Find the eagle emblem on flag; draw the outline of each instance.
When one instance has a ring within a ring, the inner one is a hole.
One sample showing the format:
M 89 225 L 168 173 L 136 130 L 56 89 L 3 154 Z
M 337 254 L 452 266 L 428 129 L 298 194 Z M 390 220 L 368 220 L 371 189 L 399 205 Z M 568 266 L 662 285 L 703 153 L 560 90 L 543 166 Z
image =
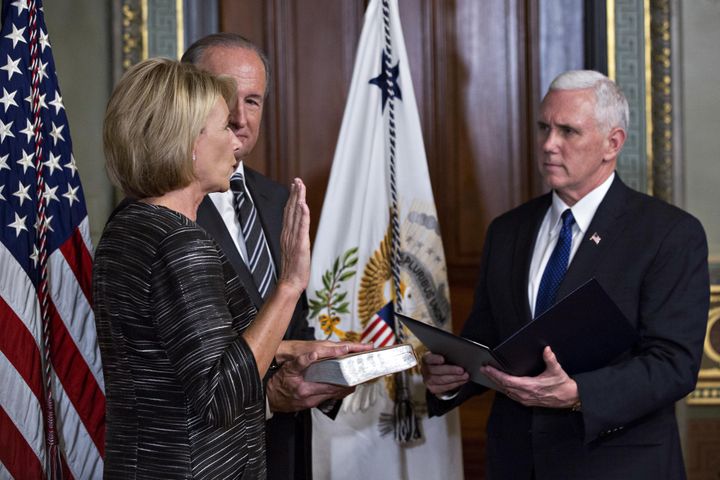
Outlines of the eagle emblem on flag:
M 311 319 L 316 317 L 326 339 L 372 343 L 377 348 L 393 345 L 398 342 L 393 309 L 394 296 L 392 287 L 391 242 L 391 229 L 389 223 L 385 235 L 377 247 L 366 260 L 357 288 L 357 299 L 352 299 L 344 283 L 356 277 L 358 260 L 356 247 L 349 249 L 335 259 L 332 267 L 323 273 L 323 288 L 314 292 L 314 297 L 309 300 Z M 400 289 L 402 296 L 403 310 L 409 315 L 439 326 L 445 326 L 449 318 L 448 286 L 435 280 L 446 276 L 439 229 L 434 214 L 418 204 L 413 205 L 401 228 L 403 249 L 400 256 L 401 278 Z M 412 345 L 418 355 L 422 355 L 426 348 L 403 326 L 404 340 Z M 354 326 L 350 306 L 355 302 L 360 329 Z M 394 393 L 394 385 L 389 376 L 384 382 L 389 396 Z M 419 375 L 417 366 L 410 374 Z

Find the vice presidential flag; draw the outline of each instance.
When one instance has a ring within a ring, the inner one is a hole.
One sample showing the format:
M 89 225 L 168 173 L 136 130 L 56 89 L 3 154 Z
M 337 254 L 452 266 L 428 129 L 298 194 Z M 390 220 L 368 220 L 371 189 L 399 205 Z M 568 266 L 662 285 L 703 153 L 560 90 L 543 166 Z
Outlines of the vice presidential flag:
M 23 478 L 64 478 L 93 479 L 102 477 L 104 442 L 104 386 L 91 304 L 91 245 L 86 207 L 71 144 L 70 134 L 40 0 L 4 0 L 0 41 L 0 479 Z
M 380 347 L 407 340 L 419 348 L 419 342 L 395 322 L 393 311 L 398 311 L 440 327 L 450 328 L 450 305 L 444 254 L 430 182 L 420 125 L 396 0 L 370 0 L 366 13 L 352 80 L 315 243 L 309 292 L 311 312 L 310 318 L 319 339 L 366 341 Z M 387 377 L 358 387 L 353 394 L 345 399 L 335 421 L 313 409 L 313 466 L 315 479 L 462 479 L 462 465 L 459 426 L 456 412 L 439 418 L 428 418 L 420 373 L 416 369 L 404 378 Z M 394 409 L 399 387 L 406 385 L 418 417 L 421 436 L 411 436 L 409 444 L 396 441 L 407 432 L 399 432 Z

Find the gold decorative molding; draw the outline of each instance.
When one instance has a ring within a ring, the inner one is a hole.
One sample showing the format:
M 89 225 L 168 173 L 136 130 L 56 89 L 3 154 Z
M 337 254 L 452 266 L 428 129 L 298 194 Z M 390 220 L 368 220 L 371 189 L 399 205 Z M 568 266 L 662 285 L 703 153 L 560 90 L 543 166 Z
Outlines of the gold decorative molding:
M 607 0 L 606 5 L 606 20 L 607 32 L 606 31 L 607 44 L 608 77 L 614 81 L 616 81 L 616 73 L 615 36 L 615 7 L 614 0 Z
M 148 22 L 148 0 L 140 0 L 141 10 L 141 25 L 142 51 L 142 55 L 140 60 L 144 60 L 149 57 Z
M 177 55 L 177 59 L 181 58 L 185 50 L 184 42 L 184 19 L 183 0 L 176 0 L 176 29 Z
M 720 405 L 720 285 L 712 285 L 710 293 L 710 307 L 709 311 L 706 335 L 704 345 L 704 353 L 696 389 L 687 398 L 687 403 L 691 405 Z
M 183 0 L 115 0 L 115 7 L 116 17 L 114 31 L 119 33 L 120 41 L 115 40 L 120 49 L 119 72 L 116 72 L 116 79 L 123 74 L 128 68 L 142 60 L 152 56 L 173 57 L 179 59 L 184 51 L 184 19 Z
M 147 57 L 147 22 L 147 11 L 146 0 L 122 0 L 120 10 L 121 17 L 120 21 L 121 43 L 121 67 L 123 72 L 136 63 Z
M 653 195 L 672 204 L 674 198 L 673 157 L 673 120 L 671 22 L 670 0 L 651 0 L 651 20 L 650 25 L 651 35 L 651 59 L 650 64 L 652 72 L 651 93 L 650 101 L 651 111 L 652 138 L 649 144 L 652 150 Z
M 651 61 L 652 61 L 651 23 L 651 0 L 643 0 L 643 7 L 644 53 L 645 73 L 644 77 L 645 83 L 645 135 L 646 139 L 645 143 L 646 151 L 646 191 L 651 194 L 653 193 L 654 179 L 653 158 L 654 160 L 653 143 L 653 120 L 652 109 L 654 93 L 652 87 L 653 70 Z

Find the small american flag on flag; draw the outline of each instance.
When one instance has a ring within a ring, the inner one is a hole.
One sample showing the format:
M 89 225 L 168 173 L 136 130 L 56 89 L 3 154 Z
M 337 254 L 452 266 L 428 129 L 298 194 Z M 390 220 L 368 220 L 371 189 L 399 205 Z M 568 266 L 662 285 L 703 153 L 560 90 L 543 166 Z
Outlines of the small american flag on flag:
M 371 343 L 377 348 L 394 345 L 397 341 L 394 332 L 394 319 L 392 302 L 389 302 L 370 318 L 361 335 L 361 342 L 367 343 Z
M 68 124 L 57 79 L 40 0 L 4 0 L 0 48 L 0 333 L 0 478 L 101 478 L 103 469 L 105 396 L 101 365 L 91 304 L 92 247 L 84 198 L 72 150 Z

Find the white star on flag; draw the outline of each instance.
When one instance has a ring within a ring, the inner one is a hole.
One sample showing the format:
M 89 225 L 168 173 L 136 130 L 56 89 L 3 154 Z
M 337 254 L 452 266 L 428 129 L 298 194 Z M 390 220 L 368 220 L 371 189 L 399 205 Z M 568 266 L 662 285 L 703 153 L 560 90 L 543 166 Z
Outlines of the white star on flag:
M 41 50 L 44 54 L 44 51 L 46 47 L 50 47 L 50 42 L 49 44 L 48 36 L 44 31 L 40 31 L 40 35 L 39 42 L 41 46 Z
M 73 154 L 71 154 L 70 159 L 68 163 L 63 166 L 71 171 L 71 176 L 74 178 L 77 168 Z
M 4 141 L 6 137 L 14 137 L 14 135 L 11 130 L 11 129 L 13 122 L 11 121 L 7 124 L 5 124 L 1 119 L 0 122 L 0 144 Z
M 32 200 L 28 192 L 30 185 L 24 186 L 22 182 L 18 182 L 18 190 L 12 194 L 18 198 L 19 203 L 22 207 L 25 199 Z
M 0 170 L 1 170 L 5 169 L 10 170 L 10 167 L 8 165 L 7 161 L 9 154 L 7 154 L 3 156 L 0 156 Z
M 45 189 L 43 193 L 43 196 L 48 204 L 51 200 L 59 201 L 59 200 L 55 193 L 57 191 L 58 187 L 59 186 L 56 186 L 52 188 L 47 184 L 45 184 Z
M 55 113 L 58 114 L 61 109 L 64 109 L 64 107 L 60 93 L 56 90 L 55 94 L 55 98 L 48 104 L 52 105 L 55 109 Z
M 52 229 L 51 224 L 53 217 L 52 215 L 45 217 L 45 221 L 43 222 L 42 223 L 46 228 L 46 230 L 50 232 L 54 232 L 54 229 Z M 36 231 L 39 231 L 40 227 L 41 224 L 40 217 L 38 216 L 35 223 L 34 227 Z
M 35 153 L 28 153 L 22 150 L 22 159 L 17 161 L 18 164 L 23 166 L 23 174 L 25 174 L 28 168 L 35 168 L 33 161 Z
M 41 108 L 43 108 L 47 109 L 47 105 L 45 101 L 46 94 L 44 93 L 40 95 L 39 96 L 39 104 Z M 25 98 L 25 100 L 30 106 L 31 109 L 32 107 L 32 97 L 33 96 L 29 95 Z
M 19 237 L 21 231 L 27 231 L 27 227 L 25 225 L 25 221 L 27 216 L 20 217 L 16 211 L 15 214 L 15 221 L 7 226 L 15 229 L 16 237 Z
M 12 60 L 12 59 L 8 53 L 7 58 L 7 63 L 2 67 L 0 67 L 0 70 L 4 70 L 8 72 L 8 80 L 12 79 L 14 73 L 21 74 L 21 72 L 18 67 L 19 61 L 20 63 L 21 57 L 16 60 Z
M 0 185 L 0 200 L 6 200 L 6 199 L 2 194 L 3 191 L 5 186 L 4 185 Z
M 22 14 L 23 10 L 28 10 L 29 6 L 27 0 L 15 0 L 12 4 L 12 6 L 17 8 L 18 10 L 17 15 L 19 16 Z
M 33 246 L 33 252 L 30 256 L 30 258 L 33 262 L 33 264 L 36 268 L 39 257 L 39 251 L 36 245 L 34 243 Z
M 76 193 L 79 187 L 74 187 L 76 188 L 71 187 L 68 183 L 68 191 L 65 193 L 61 195 L 66 198 L 67 198 L 70 205 L 71 206 L 72 206 L 74 202 L 78 201 L 78 197 L 77 197 Z
M 13 23 L 12 27 L 13 31 L 9 34 L 4 37 L 12 40 L 13 44 L 13 50 L 19 42 L 27 43 L 23 35 L 26 28 L 18 29 Z
M 44 61 L 40 60 L 38 69 L 39 81 L 42 82 L 44 78 L 48 78 L 48 76 L 46 72 L 47 66 L 47 62 L 42 62 Z M 32 67 L 30 67 L 30 70 L 32 70 Z
M 13 106 L 18 106 L 14 99 L 17 92 L 17 90 L 10 93 L 3 87 L 3 95 L 0 99 L 0 103 L 2 103 L 4 107 L 4 111 L 7 112 L 8 108 L 12 105 Z
M 54 175 L 55 169 L 62 170 L 60 163 L 61 155 L 55 155 L 51 150 L 50 157 L 47 161 L 43 162 L 43 166 L 50 170 L 50 175 Z
M 32 124 L 29 119 L 25 121 L 27 122 L 27 124 L 26 128 L 20 131 L 19 133 L 26 135 L 27 139 L 27 143 L 31 143 L 32 140 L 34 136 L 34 128 Z
M 65 125 L 56 126 L 54 122 L 51 122 L 52 126 L 52 129 L 49 135 L 53 137 L 53 143 L 54 147 L 57 144 L 58 138 L 63 141 L 65 141 L 65 140 L 61 133 L 62 131 L 65 127 Z

